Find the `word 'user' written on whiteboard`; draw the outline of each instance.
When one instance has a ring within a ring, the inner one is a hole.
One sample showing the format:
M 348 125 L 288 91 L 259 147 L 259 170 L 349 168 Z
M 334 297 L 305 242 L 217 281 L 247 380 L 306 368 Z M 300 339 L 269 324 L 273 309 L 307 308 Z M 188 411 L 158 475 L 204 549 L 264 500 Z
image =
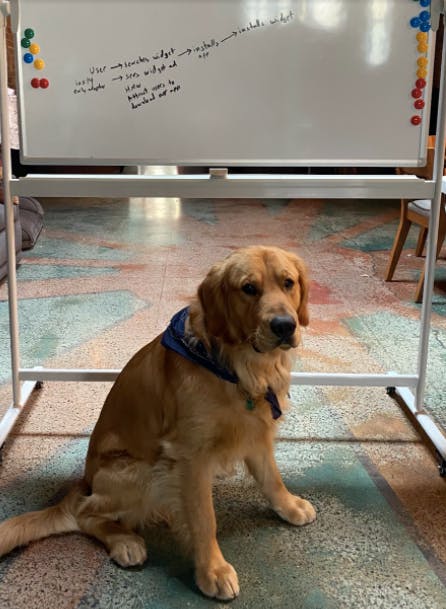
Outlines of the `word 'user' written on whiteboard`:
M 76 79 L 73 91 L 73 95 L 84 95 L 100 93 L 113 86 L 121 85 L 130 110 L 136 110 L 154 102 L 160 101 L 180 92 L 182 88 L 181 79 L 181 64 L 189 58 L 206 60 L 214 53 L 219 51 L 239 38 L 259 29 L 279 25 L 286 25 L 294 18 L 295 14 L 291 12 L 267 19 L 255 19 L 245 26 L 236 28 L 231 32 L 217 40 L 215 37 L 184 49 L 177 49 L 173 46 L 147 55 L 140 55 L 136 58 L 115 62 L 109 65 L 91 66 L 88 75 L 80 79 Z

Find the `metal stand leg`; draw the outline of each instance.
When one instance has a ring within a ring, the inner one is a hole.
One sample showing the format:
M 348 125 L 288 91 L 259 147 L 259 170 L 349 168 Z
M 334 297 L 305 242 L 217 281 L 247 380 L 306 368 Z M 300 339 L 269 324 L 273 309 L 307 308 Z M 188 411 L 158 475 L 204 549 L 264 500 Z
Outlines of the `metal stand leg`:
M 7 68 L 6 37 L 6 5 L 0 4 L 0 124 L 1 128 L 3 181 L 7 250 L 9 320 L 10 327 L 11 347 L 13 402 L 16 405 L 20 404 L 19 361 L 19 340 L 17 296 L 16 263 L 14 220 L 14 211 L 10 185 L 12 174 L 10 147 L 9 118 L 9 107 L 7 83 L 8 79 Z
M 36 381 L 25 381 L 21 387 L 21 401 L 17 404 L 14 402 L 10 405 L 0 422 L 0 447 L 2 447 L 9 433 L 13 427 L 17 419 L 37 385 Z
M 446 437 L 442 429 L 428 413 L 423 408 L 419 408 L 416 404 L 416 400 L 414 395 L 407 387 L 394 387 L 388 388 L 387 393 L 393 397 L 398 397 L 403 406 L 407 409 L 409 413 L 421 428 L 434 449 L 438 462 L 439 472 L 442 477 L 446 476 Z
M 9 105 L 7 83 L 8 79 L 7 68 L 6 21 L 8 13 L 8 6 L 4 3 L 0 3 L 0 119 L 4 200 L 6 231 L 8 272 L 7 282 L 8 286 L 9 321 L 11 344 L 11 357 L 13 402 L 9 407 L 0 422 L 0 447 L 2 447 L 6 438 L 36 385 L 36 381 L 26 381 L 21 385 L 19 377 L 20 358 L 19 351 L 18 300 L 17 295 L 16 262 L 14 219 L 14 209 L 11 192 L 10 183 L 12 176 L 12 168 L 10 150 L 9 117 Z

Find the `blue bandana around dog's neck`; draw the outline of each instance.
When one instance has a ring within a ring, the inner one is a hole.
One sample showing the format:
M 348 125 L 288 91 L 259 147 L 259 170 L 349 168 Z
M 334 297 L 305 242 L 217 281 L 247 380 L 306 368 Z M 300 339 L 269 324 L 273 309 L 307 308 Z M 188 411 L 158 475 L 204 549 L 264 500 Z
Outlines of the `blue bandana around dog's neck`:
M 209 353 L 202 341 L 198 341 L 192 340 L 186 335 L 185 328 L 186 321 L 189 313 L 189 308 L 185 307 L 173 316 L 169 325 L 163 334 L 161 344 L 165 347 L 174 351 L 189 360 L 202 366 L 220 378 L 235 384 L 239 383 L 237 375 L 225 367 L 218 361 L 218 356 L 214 353 Z M 276 394 L 269 387 L 264 397 L 270 405 L 273 419 L 278 419 L 282 414 Z M 247 401 L 247 409 L 253 409 L 254 405 L 253 401 L 250 397 Z

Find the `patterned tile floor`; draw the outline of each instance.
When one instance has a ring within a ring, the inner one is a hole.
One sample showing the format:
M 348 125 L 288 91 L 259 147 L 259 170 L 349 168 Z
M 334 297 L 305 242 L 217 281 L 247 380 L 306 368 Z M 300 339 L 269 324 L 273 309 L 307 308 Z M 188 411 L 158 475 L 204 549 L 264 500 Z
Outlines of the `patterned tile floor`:
M 22 365 L 120 368 L 137 349 L 163 329 L 172 314 L 187 302 L 210 264 L 238 246 L 257 243 L 278 245 L 299 252 L 308 262 L 312 277 L 311 320 L 296 362 L 296 369 L 310 371 L 415 372 L 419 309 L 412 301 L 417 273 L 423 261 L 414 258 L 410 247 L 404 253 L 393 283 L 381 281 L 397 223 L 399 203 L 395 201 L 181 200 L 176 199 L 74 200 L 45 201 L 45 228 L 35 248 L 28 253 L 19 270 Z M 215 497 L 222 548 L 239 571 L 242 591 L 233 607 L 269 607 L 313 609 L 370 608 L 444 609 L 446 602 L 446 490 L 432 456 L 394 401 L 381 389 L 292 386 L 292 409 L 281 427 L 277 447 L 278 462 L 289 487 L 314 501 L 319 514 L 316 524 L 297 531 L 276 519 L 250 480 L 240 474 L 216 484 Z M 194 587 L 191 568 L 165 529 L 147 530 L 149 560 L 143 568 L 125 571 L 110 563 L 100 545 L 79 535 L 51 538 L 11 554 L 0 562 L 0 608 L 5 609 L 44 607 L 133 609 L 220 606 L 201 596 Z M 0 518 L 44 506 L 62 494 L 70 482 L 81 474 L 88 438 L 110 385 L 103 383 L 52 383 L 35 393 L 4 448 L 0 479 Z M 435 293 L 426 402 L 431 410 L 445 426 L 446 294 L 440 281 Z M 10 400 L 6 289 L 0 287 L 0 408 L 6 407 Z M 438 262 L 438 278 L 444 279 L 444 261 Z

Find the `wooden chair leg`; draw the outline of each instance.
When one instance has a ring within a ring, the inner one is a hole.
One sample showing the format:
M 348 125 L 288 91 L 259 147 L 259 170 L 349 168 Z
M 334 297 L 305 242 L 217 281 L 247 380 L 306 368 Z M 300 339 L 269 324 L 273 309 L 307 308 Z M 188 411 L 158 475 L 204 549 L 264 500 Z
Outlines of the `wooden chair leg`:
M 424 267 L 421 273 L 417 286 L 415 296 L 415 302 L 417 303 L 421 303 L 423 298 L 424 285 L 425 273 L 425 269 Z
M 444 225 L 440 225 L 438 237 L 437 248 L 437 258 L 439 258 L 442 247 L 446 237 L 446 222 Z
M 386 272 L 385 279 L 387 281 L 391 281 L 397 264 L 401 254 L 402 249 L 408 234 L 411 224 L 411 222 L 405 218 L 401 218 L 400 222 L 395 238 L 391 253 L 390 258 Z
M 419 257 L 423 255 L 423 251 L 426 243 L 427 233 L 427 228 L 421 227 L 419 233 L 417 242 L 415 250 L 415 255 Z
M 425 267 L 424 267 L 419 279 L 416 291 L 415 298 L 415 303 L 421 303 L 423 298 L 424 283 L 425 273 Z M 436 252 L 436 259 L 438 259 L 442 246 L 446 236 L 446 225 L 439 228 L 438 238 Z

